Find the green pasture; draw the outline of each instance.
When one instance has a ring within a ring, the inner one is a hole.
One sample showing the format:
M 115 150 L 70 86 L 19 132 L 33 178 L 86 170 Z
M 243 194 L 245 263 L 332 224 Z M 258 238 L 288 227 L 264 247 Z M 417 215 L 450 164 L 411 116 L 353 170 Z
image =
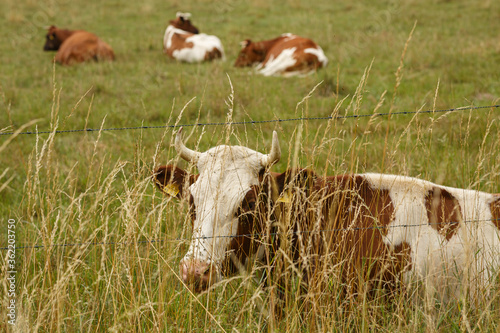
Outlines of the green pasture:
M 241 144 L 265 153 L 270 147 L 272 130 L 278 131 L 283 158 L 272 169 L 279 172 L 292 165 L 312 168 L 319 174 L 378 172 L 411 175 L 449 186 L 500 193 L 500 108 L 467 109 L 453 112 L 426 112 L 461 107 L 500 105 L 500 1 L 444 0 L 362 1 L 207 1 L 135 1 L 3 0 L 0 5 L 0 133 L 154 126 L 163 128 L 28 135 L 0 135 L 0 248 L 7 245 L 7 219 L 16 219 L 16 246 L 39 245 L 44 247 L 17 249 L 17 325 L 7 325 L 6 258 L 0 260 L 0 331 L 39 332 L 158 332 L 351 331 L 403 332 L 452 331 L 497 332 L 500 328 L 500 298 L 498 294 L 478 307 L 462 302 L 445 305 L 409 301 L 404 295 L 392 301 L 365 299 L 348 303 L 338 297 L 322 297 L 319 308 L 302 309 L 300 303 L 287 303 L 286 314 L 280 321 L 269 315 L 268 294 L 248 276 L 236 277 L 201 296 L 192 295 L 177 278 L 178 264 L 187 248 L 190 231 L 186 203 L 163 197 L 149 179 L 156 166 L 178 161 L 172 144 L 175 131 L 168 126 L 183 124 L 258 121 L 254 124 L 226 126 L 185 126 L 185 143 L 202 151 L 220 143 Z M 311 76 L 294 78 L 264 77 L 253 74 L 251 69 L 233 68 L 242 40 L 267 40 L 287 31 L 314 39 L 323 49 L 330 64 Z M 192 22 L 204 33 L 217 35 L 225 47 L 226 61 L 183 65 L 162 54 L 163 32 L 177 11 L 192 12 Z M 54 53 L 43 51 L 46 27 L 51 26 L 92 31 L 113 47 L 117 61 L 110 63 L 89 63 L 66 67 L 52 63 Z M 332 116 L 347 117 L 339 120 L 259 122 L 269 120 Z M 357 118 L 351 116 L 410 111 L 408 115 Z M 52 244 L 80 244 L 73 246 L 48 246 Z

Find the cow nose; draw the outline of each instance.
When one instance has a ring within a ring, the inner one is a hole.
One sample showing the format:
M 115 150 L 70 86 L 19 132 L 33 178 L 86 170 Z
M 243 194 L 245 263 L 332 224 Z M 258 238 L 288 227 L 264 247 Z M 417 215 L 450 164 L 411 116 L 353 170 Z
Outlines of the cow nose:
M 208 289 L 209 286 L 216 282 L 216 270 L 214 266 L 210 263 L 194 259 L 192 260 L 185 260 L 181 261 L 180 266 L 180 272 L 183 282 L 187 284 L 193 291 L 198 292 Z

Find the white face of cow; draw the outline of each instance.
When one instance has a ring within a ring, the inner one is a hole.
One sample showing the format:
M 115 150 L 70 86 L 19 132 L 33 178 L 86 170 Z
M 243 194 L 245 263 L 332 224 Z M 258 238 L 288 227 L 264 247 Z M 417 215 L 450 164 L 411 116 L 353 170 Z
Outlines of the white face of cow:
M 198 163 L 199 176 L 196 182 L 191 185 L 189 190 L 193 198 L 196 212 L 192 240 L 190 247 L 183 260 L 195 259 L 214 264 L 220 263 L 225 257 L 227 248 L 232 236 L 236 235 L 238 224 L 238 219 L 235 215 L 246 193 L 250 190 L 250 186 L 258 184 L 258 174 L 262 167 L 260 162 L 264 155 L 244 147 L 234 147 L 222 145 L 211 149 L 201 154 Z
M 232 238 L 237 235 L 238 225 L 238 219 L 237 212 L 246 194 L 250 190 L 251 186 L 259 184 L 259 172 L 264 168 L 278 161 L 280 157 L 280 151 L 276 132 L 273 133 L 273 145 L 270 154 L 265 155 L 245 147 L 220 145 L 203 153 L 194 152 L 185 147 L 181 140 L 181 129 L 176 136 L 176 148 L 182 158 L 196 163 L 199 171 L 198 179 L 188 189 L 193 199 L 196 218 L 193 224 L 193 233 L 189 250 L 181 261 L 180 266 L 181 277 L 187 283 L 195 285 L 195 291 L 203 290 L 220 279 L 222 262 L 228 255 L 227 251 Z

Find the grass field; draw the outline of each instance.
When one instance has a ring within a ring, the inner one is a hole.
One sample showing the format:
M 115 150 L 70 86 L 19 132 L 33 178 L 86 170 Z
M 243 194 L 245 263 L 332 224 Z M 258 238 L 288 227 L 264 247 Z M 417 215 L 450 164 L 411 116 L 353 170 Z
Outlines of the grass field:
M 378 112 L 422 111 L 500 104 L 500 2 L 463 0 L 358 1 L 354 3 L 327 0 L 309 1 L 163 1 L 125 2 L 114 0 L 77 2 L 65 1 L 4 0 L 0 5 L 0 22 L 4 33 L 0 35 L 0 133 L 147 126 L 314 117 L 368 115 Z M 0 247 L 7 246 L 7 220 L 16 220 L 16 246 L 44 245 L 16 250 L 16 327 L 7 324 L 7 260 L 3 249 L 0 264 L 0 331 L 27 332 L 108 331 L 112 332 L 189 331 L 333 331 L 442 332 L 459 331 L 496 332 L 500 331 L 500 296 L 473 308 L 466 301 L 445 305 L 408 300 L 404 294 L 393 302 L 364 298 L 348 303 L 331 289 L 316 301 L 317 307 L 304 311 L 297 302 L 287 302 L 286 315 L 279 321 L 267 315 L 269 295 L 248 276 L 237 277 L 198 297 L 185 290 L 177 276 L 178 264 L 187 248 L 190 235 L 186 203 L 162 197 L 149 179 L 154 167 L 178 160 L 171 143 L 175 131 L 168 127 L 155 129 L 0 136 Z M 229 126 L 202 126 L 185 128 L 187 145 L 202 150 L 227 141 L 264 152 L 269 149 L 272 129 L 278 131 L 283 155 L 273 171 L 283 171 L 297 155 L 297 165 L 314 168 L 319 174 L 355 172 L 381 172 L 414 176 L 450 186 L 500 193 L 500 108 L 485 108 L 451 112 L 427 113 L 354 119 L 277 122 Z M 330 60 L 327 68 L 304 78 L 262 77 L 232 66 L 239 51 L 239 41 L 268 39 L 288 31 L 316 40 Z M 227 61 L 192 65 L 178 63 L 161 54 L 164 29 L 177 11 L 189 11 L 199 31 L 219 36 L 225 48 Z M 69 67 L 52 64 L 54 53 L 43 52 L 46 26 L 51 25 L 94 32 L 114 48 L 117 58 L 114 63 L 90 63 Z M 78 244 L 74 246 L 48 246 L 52 244 Z

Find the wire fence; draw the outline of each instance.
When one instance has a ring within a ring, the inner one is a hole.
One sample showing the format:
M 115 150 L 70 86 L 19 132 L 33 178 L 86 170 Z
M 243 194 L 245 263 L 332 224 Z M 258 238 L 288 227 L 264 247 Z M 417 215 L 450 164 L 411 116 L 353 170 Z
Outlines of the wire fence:
M 283 119 L 254 120 L 235 122 L 217 122 L 184 124 L 149 126 L 122 127 L 104 128 L 89 128 L 79 129 L 59 130 L 53 131 L 49 130 L 43 131 L 28 131 L 17 133 L 19 135 L 33 135 L 48 134 L 52 133 L 59 134 L 85 132 L 89 133 L 94 132 L 119 131 L 134 130 L 164 129 L 167 128 L 192 127 L 199 126 L 216 126 L 239 125 L 250 125 L 270 123 L 292 122 L 299 121 L 330 120 L 354 119 L 376 117 L 419 114 L 430 114 L 473 110 L 496 109 L 500 108 L 500 104 L 496 105 L 482 106 L 469 106 L 454 108 L 436 110 L 414 111 L 405 111 L 381 113 L 349 115 L 339 116 L 307 117 L 303 117 Z M 5 132 L 0 134 L 0 136 L 7 136 L 16 134 L 15 132 Z
M 227 238 L 237 238 L 239 237 L 258 238 L 273 236 L 289 236 L 301 234 L 321 233 L 332 232 L 344 232 L 393 229 L 400 228 L 410 228 L 427 226 L 452 225 L 458 225 L 461 223 L 475 223 L 500 221 L 500 217 L 496 219 L 482 219 L 462 221 L 440 222 L 433 222 L 417 224 L 412 224 L 379 226 L 344 228 L 313 230 L 283 232 L 261 233 L 256 233 L 236 235 L 210 236 L 206 236 L 187 238 L 170 238 L 147 240 L 108 242 L 90 242 L 68 243 L 45 245 L 30 245 L 16 246 L 15 249 L 39 249 L 57 247 L 70 247 L 93 246 L 113 246 L 137 244 L 143 245 L 144 244 L 162 243 L 173 242 L 187 242 L 195 240 L 201 240 Z M 8 247 L 0 247 L 0 250 L 8 250 Z

